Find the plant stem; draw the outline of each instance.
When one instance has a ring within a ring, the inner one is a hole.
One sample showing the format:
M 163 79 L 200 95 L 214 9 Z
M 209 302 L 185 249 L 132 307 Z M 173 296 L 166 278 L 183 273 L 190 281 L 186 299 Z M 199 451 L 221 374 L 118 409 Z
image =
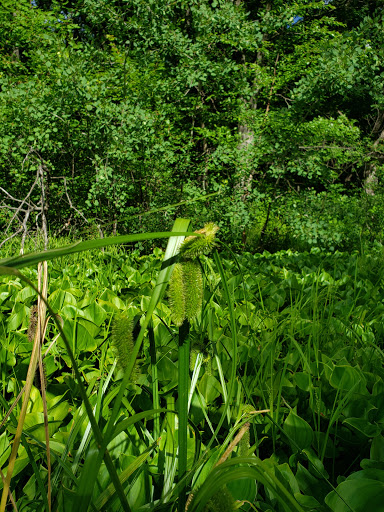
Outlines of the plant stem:
M 155 342 L 153 325 L 152 320 L 148 326 L 148 333 L 150 345 L 151 368 L 152 380 L 153 407 L 153 409 L 160 409 L 159 395 L 158 382 L 158 377 L 156 355 L 156 347 Z M 154 417 L 154 425 L 153 436 L 155 440 L 159 438 L 160 434 L 160 415 L 156 414 Z
M 190 339 L 189 338 L 189 322 L 184 321 L 179 330 L 179 341 L 178 362 L 179 366 L 178 381 L 178 410 L 179 418 L 178 441 L 179 448 L 178 453 L 178 481 L 180 482 L 186 474 L 187 468 L 187 449 L 188 427 L 188 402 L 189 380 Z M 179 492 L 179 499 L 178 508 L 179 512 L 184 512 L 186 503 L 186 486 L 184 483 Z

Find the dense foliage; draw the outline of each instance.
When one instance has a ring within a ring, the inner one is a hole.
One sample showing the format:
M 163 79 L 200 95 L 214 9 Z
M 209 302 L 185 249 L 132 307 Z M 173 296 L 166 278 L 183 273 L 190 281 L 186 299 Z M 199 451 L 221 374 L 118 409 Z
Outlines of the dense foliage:
M 194 500 L 189 510 L 198 510 L 199 499 L 206 503 L 205 511 L 223 510 L 223 493 L 242 503 L 241 510 L 254 510 L 246 502 L 266 511 L 364 512 L 369 506 L 378 511 L 382 505 L 384 460 L 383 411 L 384 372 L 382 367 L 383 347 L 383 258 L 370 256 L 369 266 L 365 257 L 338 253 L 331 255 L 316 250 L 308 253 L 245 254 L 235 260 L 222 260 L 224 274 L 220 274 L 218 264 L 204 257 L 201 261 L 205 276 L 204 307 L 190 326 L 190 366 L 189 431 L 187 443 L 187 463 Z M 140 326 L 137 320 L 146 316 L 161 265 L 163 252 L 158 249 L 151 255 L 128 254 L 121 250 L 106 250 L 55 260 L 49 264 L 49 303 L 62 323 L 62 330 L 69 340 L 98 422 L 102 428 L 108 420 L 122 375 L 120 365 L 115 371 L 116 339 L 133 326 L 134 338 Z M 145 337 L 130 383 L 125 391 L 113 440 L 107 447 L 127 493 L 130 510 L 176 510 L 177 425 L 173 411 L 180 408 L 178 340 L 181 333 L 172 325 L 170 305 L 166 297 L 154 310 L 153 322 Z M 78 503 L 84 482 L 89 487 L 94 441 L 72 364 L 54 319 L 50 317 L 44 345 L 50 444 L 52 461 L 53 510 L 83 510 Z M 23 385 L 32 352 L 30 333 L 37 293 L 17 277 L 8 276 L 0 284 L 1 353 L 2 405 L 13 402 Z M 20 511 L 45 510 L 46 461 L 42 398 L 39 389 L 33 386 L 24 426 L 25 446 L 19 450 L 12 486 Z M 92 510 L 122 510 L 104 464 L 100 465 L 92 497 Z M 9 456 L 15 417 L 11 417 L 0 436 L 3 465 Z M 237 433 L 249 427 L 249 433 L 231 447 L 230 460 L 214 468 Z M 281 498 L 280 484 L 295 501 L 287 506 Z M 110 327 L 121 318 L 126 319 L 121 333 Z M 261 474 L 244 474 L 247 465 L 261 468 Z M 226 482 L 228 490 L 212 496 L 216 484 L 222 487 Z M 24 269 L 24 274 L 35 282 L 36 270 Z M 227 301 L 225 286 L 233 300 L 232 306 Z M 161 411 L 159 420 L 154 419 L 154 409 Z
M 381 240 L 384 220 L 381 186 L 384 128 L 383 91 L 383 4 L 376 0 L 291 1 L 279 0 L 179 0 L 175 2 L 139 0 L 53 0 L 3 0 L 0 10 L 0 184 L 3 196 L 0 225 L 4 229 L 13 218 L 7 234 L 35 227 L 45 209 L 51 229 L 61 233 L 76 232 L 80 229 L 127 232 L 170 227 L 169 212 L 220 223 L 222 237 L 233 246 L 251 249 L 288 247 L 302 249 L 320 245 L 326 248 L 351 249 L 366 241 Z M 158 214 L 145 216 L 133 226 L 130 216 L 216 192 L 220 194 Z M 27 205 L 14 213 L 37 179 Z M 40 195 L 43 182 L 45 199 L 43 207 Z

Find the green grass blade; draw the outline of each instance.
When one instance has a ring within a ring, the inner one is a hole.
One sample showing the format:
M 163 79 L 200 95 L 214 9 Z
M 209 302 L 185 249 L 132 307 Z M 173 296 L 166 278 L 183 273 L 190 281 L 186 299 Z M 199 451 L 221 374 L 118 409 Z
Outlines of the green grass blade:
M 126 235 L 79 242 L 59 248 L 37 253 L 32 253 L 21 256 L 10 258 L 0 260 L 0 266 L 18 269 L 35 265 L 40 262 L 46 260 L 50 260 L 76 253 L 100 248 L 112 245 L 117 245 L 153 239 L 160 239 L 174 237 L 180 237 L 179 240 L 190 234 L 183 229 L 184 224 L 182 223 L 183 219 L 179 219 L 174 222 L 179 224 L 177 231 L 174 228 L 173 232 L 158 232 Z
M 151 419 L 162 412 L 166 412 L 167 409 L 161 408 L 160 409 L 156 409 L 144 411 L 136 414 L 124 420 L 119 422 L 115 427 L 111 440 L 117 436 L 120 433 L 126 430 L 130 426 L 137 422 L 142 421 L 140 420 L 147 419 L 145 420 Z
M 217 250 L 215 250 L 213 255 L 221 280 L 228 308 L 230 320 L 230 326 L 232 338 L 232 360 L 231 373 L 228 392 L 228 397 L 223 409 L 221 417 L 217 425 L 215 432 L 207 446 L 207 451 L 209 449 L 216 438 L 219 431 L 223 423 L 233 397 L 236 382 L 237 360 L 237 334 L 235 316 L 233 304 L 233 298 L 230 293 L 227 282 L 225 273 Z
M 156 347 L 154 335 L 154 331 L 152 322 L 149 323 L 148 329 L 148 333 L 150 345 L 149 348 L 150 352 L 151 364 L 152 388 L 152 401 L 154 409 L 160 409 L 158 374 L 156 356 Z M 154 419 L 153 437 L 156 439 L 160 436 L 160 416 L 156 415 Z
M 194 392 L 195 391 L 203 361 L 203 355 L 202 353 L 198 353 L 196 359 L 194 367 L 192 376 L 188 400 L 188 412 L 190 409 Z
M 90 421 L 87 426 L 79 447 L 76 453 L 74 461 L 72 465 L 72 470 L 75 475 L 79 464 L 84 451 L 90 442 L 91 425 Z M 101 398 L 105 393 L 107 389 L 114 370 L 116 366 L 116 360 L 112 366 L 110 370 L 104 385 L 101 381 L 98 393 L 98 403 L 94 406 L 93 411 L 97 420 L 100 413 Z
M 41 476 L 40 472 L 36 463 L 34 455 L 33 455 L 29 444 L 24 433 L 22 433 L 21 438 L 21 444 L 25 449 L 32 467 L 41 496 L 44 503 L 45 509 L 48 512 L 49 508 L 48 504 L 47 493 L 43 482 Z M 0 401 L 6 411 L 10 407 L 0 392 Z M 17 428 L 18 421 L 12 412 L 9 416 L 15 428 Z
M 285 512 L 305 512 L 299 504 L 278 479 L 262 461 L 255 457 L 249 458 L 238 457 L 221 464 L 213 469 L 202 486 L 195 495 L 191 505 L 188 509 L 189 512 L 201 512 L 206 504 L 213 495 L 221 490 L 225 485 L 234 480 L 247 479 L 256 480 L 273 492 Z

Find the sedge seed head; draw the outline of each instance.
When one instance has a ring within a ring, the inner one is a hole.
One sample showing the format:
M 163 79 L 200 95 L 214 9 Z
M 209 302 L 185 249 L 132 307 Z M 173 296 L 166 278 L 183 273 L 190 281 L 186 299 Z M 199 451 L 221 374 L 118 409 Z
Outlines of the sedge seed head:
M 180 247 L 180 254 L 183 259 L 195 259 L 200 256 L 209 254 L 215 246 L 215 236 L 220 227 L 211 222 L 207 224 L 202 229 L 195 231 L 196 234 L 205 235 L 203 236 L 198 236 L 192 235 L 186 238 L 183 242 Z
M 29 323 L 27 334 L 29 342 L 33 343 L 35 335 L 37 326 L 38 318 L 38 309 L 37 305 L 33 305 L 30 310 L 30 314 Z
M 223 487 L 214 494 L 209 500 L 206 504 L 203 510 L 205 512 L 233 512 L 235 509 L 235 501 L 233 497 L 226 487 Z
M 185 293 L 184 286 L 183 263 L 177 263 L 174 267 L 172 273 L 169 286 L 169 302 L 171 310 L 171 316 L 172 320 L 177 327 L 181 326 L 185 319 Z
M 199 263 L 192 260 L 188 260 L 181 263 L 183 267 L 183 278 L 185 302 L 185 315 L 188 320 L 193 320 L 201 310 L 203 295 L 203 279 L 201 269 Z
M 112 326 L 111 341 L 115 351 L 119 367 L 125 371 L 129 364 L 132 354 L 134 346 L 133 333 L 133 321 L 122 315 L 116 317 Z M 131 375 L 131 381 L 136 382 L 140 375 L 140 371 L 136 362 L 135 363 Z

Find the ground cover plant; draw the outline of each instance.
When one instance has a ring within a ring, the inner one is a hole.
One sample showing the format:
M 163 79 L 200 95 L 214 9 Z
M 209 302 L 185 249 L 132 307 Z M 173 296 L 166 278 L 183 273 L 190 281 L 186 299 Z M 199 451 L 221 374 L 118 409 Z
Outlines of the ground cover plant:
M 232 255 L 213 239 L 215 228 L 208 226 L 191 235 L 188 221 L 177 220 L 172 233 L 153 233 L 84 242 L 44 253 L 1 260 L 0 305 L 0 365 L 2 417 L 0 447 L 2 510 L 117 511 L 204 511 L 229 510 L 359 512 L 367 509 L 382 510 L 384 499 L 384 411 L 383 330 L 383 255 L 364 256 L 358 253 L 290 252 Z M 170 239 L 165 251 L 159 248 L 144 256 L 122 245 L 141 239 Z M 44 323 L 41 327 L 41 308 L 45 307 L 36 290 L 39 286 L 48 303 Z M 24 404 L 17 397 L 30 383 L 30 397 Z M 204 242 L 210 235 L 209 254 L 205 254 Z M 189 235 L 183 253 L 179 243 Z M 40 372 L 31 371 L 32 360 Z M 15 438 L 20 438 L 20 446 L 15 450 Z M 44 271 L 48 278 L 44 291 Z

